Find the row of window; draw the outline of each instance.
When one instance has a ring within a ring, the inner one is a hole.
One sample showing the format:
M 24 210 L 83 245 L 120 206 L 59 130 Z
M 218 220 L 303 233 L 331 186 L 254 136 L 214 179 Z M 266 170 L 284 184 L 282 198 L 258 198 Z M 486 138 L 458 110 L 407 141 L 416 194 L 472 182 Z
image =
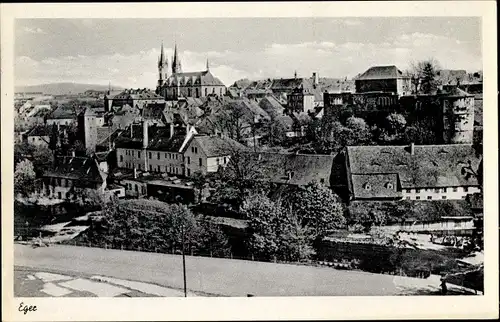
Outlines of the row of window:
M 167 159 L 174 160 L 178 160 L 183 157 L 180 154 L 176 153 L 164 153 L 164 158 Z M 125 155 L 128 155 L 135 156 L 134 150 L 125 150 Z M 157 160 L 160 160 L 161 158 L 161 153 L 159 152 L 157 152 Z M 137 151 L 137 157 L 140 158 L 141 158 L 141 151 Z M 148 155 L 149 159 L 152 159 L 152 152 L 149 152 Z M 123 162 L 123 155 L 120 155 L 120 162 Z
M 144 186 L 143 185 L 140 190 L 139 187 L 140 188 L 138 184 L 127 183 L 127 190 L 131 191 L 135 190 L 135 192 L 139 193 L 139 189 L 141 192 L 142 194 L 146 194 L 146 187 Z
M 439 199 L 446 200 L 447 198 L 447 196 L 441 196 L 441 198 L 439 198 L 437 195 L 436 197 L 432 196 L 427 196 L 427 200 L 437 200 Z M 417 200 L 421 200 L 421 198 L 420 196 L 416 196 L 415 199 Z M 406 200 L 410 200 L 412 198 L 408 196 L 407 195 Z M 463 195 L 462 194 L 461 199 L 465 199 L 465 195 Z
M 452 188 L 433 188 L 419 189 L 415 189 L 415 193 L 426 192 L 444 193 L 453 191 L 454 192 L 458 192 L 458 187 L 454 187 Z M 407 190 L 403 189 L 403 192 L 410 193 L 411 193 L 413 189 L 409 189 Z M 463 187 L 463 191 L 466 192 L 470 191 L 469 190 L 469 187 Z
M 199 98 L 200 96 L 199 88 L 195 88 L 195 93 L 194 97 Z M 188 88 L 188 97 L 193 97 L 193 93 L 192 88 Z M 173 96 L 178 96 L 179 94 L 179 93 L 178 89 L 174 88 L 173 89 Z M 208 88 L 205 88 L 204 91 L 205 96 L 207 96 L 209 95 Z M 223 90 L 224 89 L 220 88 L 219 95 L 222 96 L 223 94 Z M 212 88 L 212 93 L 210 94 L 216 94 L 215 89 L 216 88 Z

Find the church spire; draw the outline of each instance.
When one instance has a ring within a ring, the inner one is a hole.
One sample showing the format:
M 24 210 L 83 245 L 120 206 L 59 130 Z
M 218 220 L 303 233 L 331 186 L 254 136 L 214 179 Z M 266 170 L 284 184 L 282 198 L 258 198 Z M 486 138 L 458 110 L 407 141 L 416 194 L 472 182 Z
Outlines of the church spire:
M 172 61 L 172 73 L 174 74 L 178 73 L 182 73 L 181 61 L 180 60 L 178 56 L 177 50 L 177 46 L 175 43 L 174 51 L 174 55 Z
M 209 71 L 210 69 L 209 65 L 209 61 L 207 57 L 206 66 L 206 71 Z
M 159 68 L 164 66 L 166 61 L 165 58 L 163 42 L 162 41 L 161 47 L 161 51 L 159 59 L 158 66 Z

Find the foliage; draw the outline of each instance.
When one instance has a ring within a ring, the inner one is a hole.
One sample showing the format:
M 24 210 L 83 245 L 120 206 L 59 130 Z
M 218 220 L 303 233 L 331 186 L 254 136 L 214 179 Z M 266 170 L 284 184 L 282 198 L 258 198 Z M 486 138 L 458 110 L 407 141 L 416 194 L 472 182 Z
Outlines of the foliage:
M 438 86 L 437 78 L 437 72 L 440 70 L 439 63 L 435 60 L 431 58 L 426 60 L 417 62 L 412 64 L 412 69 L 411 73 L 413 77 L 419 81 L 420 87 L 420 92 L 424 94 L 432 94 L 436 90 Z
M 36 174 L 32 162 L 28 160 L 24 160 L 19 162 L 16 166 L 14 174 L 14 190 L 16 194 L 20 194 L 24 196 L 27 196 L 35 190 L 35 182 Z
M 307 228 L 302 226 L 295 215 L 286 213 L 279 201 L 273 201 L 263 194 L 252 194 L 247 196 L 243 204 L 242 209 L 249 221 L 249 228 L 252 236 L 247 240 L 248 248 L 256 258 L 268 260 L 272 259 L 292 261 L 297 261 L 308 259 L 314 252 L 311 243 L 311 236 Z
M 106 244 L 110 247 L 117 248 L 138 249 L 168 253 L 182 250 L 183 240 L 186 253 L 201 254 L 206 254 L 212 251 L 217 255 L 227 254 L 229 250 L 227 240 L 220 230 L 207 223 L 203 222 L 203 218 L 197 218 L 185 205 L 169 204 L 154 200 L 138 199 L 136 200 L 122 200 L 107 205 L 103 210 L 104 218 L 100 225 L 95 225 L 84 234 L 84 240 L 99 244 Z
M 205 176 L 202 172 L 198 171 L 196 171 L 193 175 L 191 179 L 193 181 L 193 185 L 197 192 L 196 196 L 197 198 L 197 202 L 201 202 L 203 196 L 203 192 L 207 183 L 207 180 Z
M 340 150 L 342 147 L 350 145 L 366 145 L 372 143 L 372 134 L 370 128 L 367 124 L 364 119 L 351 116 L 346 121 L 345 125 L 337 121 L 331 122 L 326 119 L 322 121 L 322 132 L 320 137 L 315 143 L 315 148 L 318 153 L 328 154 Z
M 285 124 L 278 119 L 274 118 L 264 122 L 263 127 L 267 137 L 267 141 L 270 146 L 283 146 L 287 138 L 286 135 L 286 128 Z
M 330 231 L 345 227 L 345 219 L 343 215 L 343 206 L 339 197 L 330 189 L 316 182 L 313 182 L 305 186 L 299 186 L 285 197 L 285 205 L 298 219 L 301 225 L 309 229 L 313 235 L 317 238 L 324 236 Z

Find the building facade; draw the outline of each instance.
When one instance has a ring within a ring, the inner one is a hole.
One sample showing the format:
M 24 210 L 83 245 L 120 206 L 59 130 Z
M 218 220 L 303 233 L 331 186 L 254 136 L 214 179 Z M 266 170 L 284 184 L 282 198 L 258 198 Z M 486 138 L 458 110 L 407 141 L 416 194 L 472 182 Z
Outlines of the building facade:
M 177 52 L 177 47 L 175 44 L 174 54 L 172 61 L 172 74 L 168 76 L 168 63 L 164 54 L 162 45 L 161 53 L 159 59 L 158 68 L 159 78 L 156 93 L 168 101 L 175 101 L 181 98 L 199 98 L 206 97 L 210 95 L 215 95 L 222 96 L 226 95 L 226 86 L 216 77 L 211 73 L 208 59 L 205 71 L 191 72 L 183 72 L 180 59 Z
M 287 98 L 288 102 L 288 111 L 294 113 L 298 113 L 302 112 L 307 113 L 314 110 L 315 106 L 315 98 L 314 94 L 309 91 L 308 89 L 303 87 L 304 86 L 300 86 L 291 92 L 293 93 L 288 94 Z
M 441 97 L 443 109 L 443 138 L 445 143 L 455 144 L 472 143 L 474 131 L 474 95 L 465 92 L 455 87 L 450 90 Z
M 405 76 L 396 66 L 375 66 L 370 68 L 362 74 L 355 78 L 355 93 L 361 93 L 378 92 L 395 93 L 401 96 L 411 94 L 411 79 L 409 76 Z

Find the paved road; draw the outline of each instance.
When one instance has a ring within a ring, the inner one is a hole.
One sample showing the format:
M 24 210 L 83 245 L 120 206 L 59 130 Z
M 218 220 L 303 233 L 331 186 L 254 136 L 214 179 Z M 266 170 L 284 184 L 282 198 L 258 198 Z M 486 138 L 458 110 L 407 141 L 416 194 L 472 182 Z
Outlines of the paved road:
M 189 291 L 225 296 L 244 296 L 251 294 L 258 296 L 306 296 L 310 295 L 323 296 L 362 295 L 369 296 L 402 294 L 401 279 L 393 276 L 350 271 L 341 271 L 326 267 L 314 267 L 235 260 L 186 256 L 187 283 Z M 25 245 L 15 244 L 15 265 L 21 267 L 73 275 L 97 275 L 156 284 L 161 286 L 177 289 L 183 289 L 182 257 L 178 255 L 161 254 L 59 245 L 54 245 L 49 247 L 35 248 Z

